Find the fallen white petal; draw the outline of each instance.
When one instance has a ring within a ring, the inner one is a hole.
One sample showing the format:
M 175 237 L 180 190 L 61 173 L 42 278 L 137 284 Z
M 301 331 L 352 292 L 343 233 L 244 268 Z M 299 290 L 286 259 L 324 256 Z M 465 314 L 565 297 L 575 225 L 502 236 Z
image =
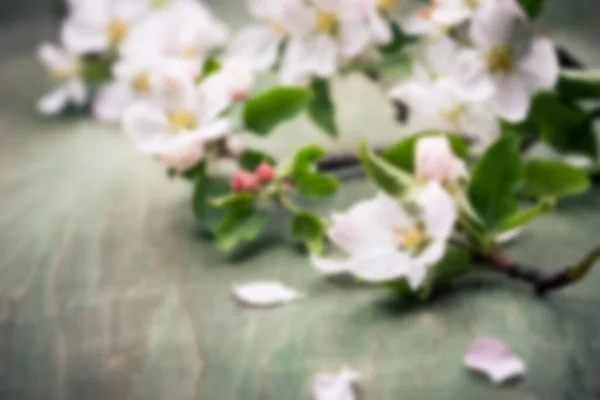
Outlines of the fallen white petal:
M 237 285 L 233 285 L 233 290 L 237 299 L 243 303 L 254 306 L 271 306 L 288 303 L 298 299 L 302 296 L 297 291 L 275 281 L 266 281 L 262 282 L 255 282 Z
M 511 243 L 515 241 L 522 233 L 522 228 L 516 228 L 497 234 L 495 238 L 496 243 L 500 245 L 506 245 Z
M 470 346 L 465 355 L 464 360 L 464 364 L 469 368 L 487 375 L 493 383 L 500 383 L 515 377 L 523 375 L 526 369 L 525 364 L 520 358 L 515 355 L 500 341 L 494 338 L 488 337 L 480 337 Z
M 354 387 L 359 378 L 359 375 L 357 371 L 345 367 L 337 375 L 325 374 L 320 374 L 315 377 L 313 388 L 313 396 L 314 400 L 355 400 L 356 398 Z

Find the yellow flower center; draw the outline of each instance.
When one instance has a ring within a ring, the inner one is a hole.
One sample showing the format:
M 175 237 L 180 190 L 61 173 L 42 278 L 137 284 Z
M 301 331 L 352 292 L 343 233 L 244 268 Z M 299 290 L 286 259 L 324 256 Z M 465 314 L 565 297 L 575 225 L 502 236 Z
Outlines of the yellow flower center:
M 396 0 L 377 0 L 377 8 L 380 12 L 385 14 L 390 13 L 396 8 Z
M 509 46 L 498 46 L 489 52 L 486 58 L 487 63 L 491 71 L 495 73 L 508 73 L 512 72 L 514 67 L 514 63 L 512 51 Z
M 480 0 L 464 0 L 465 5 L 470 8 L 473 9 L 477 8 L 479 5 Z
M 331 35 L 335 35 L 339 27 L 339 21 L 337 17 L 334 13 L 323 11 L 318 11 L 315 21 L 315 27 L 316 31 L 325 34 Z
M 275 33 L 281 35 L 285 34 L 285 28 L 282 22 L 278 20 L 268 20 L 267 23 Z
M 108 37 L 112 43 L 120 43 L 124 39 L 128 32 L 128 26 L 127 22 L 119 18 L 115 18 L 109 22 L 108 27 Z
M 54 69 L 50 70 L 50 77 L 51 81 L 56 82 L 63 82 L 67 80 L 71 75 L 70 71 L 66 69 Z
M 132 82 L 132 85 L 134 89 L 137 93 L 142 95 L 146 95 L 150 93 L 150 85 L 148 73 L 141 73 L 134 77 L 134 78 Z
M 188 58 L 194 58 L 198 56 L 199 54 L 198 48 L 193 46 L 190 46 L 183 49 L 182 52 L 183 57 Z
M 175 132 L 182 130 L 187 130 L 192 129 L 196 126 L 196 121 L 195 117 L 191 112 L 185 111 L 175 111 L 168 114 L 168 119 L 171 129 Z
M 457 128 L 460 124 L 460 121 L 464 113 L 465 109 L 463 105 L 459 104 L 449 109 L 443 110 L 441 113 L 442 118 Z
M 394 235 L 397 242 L 400 247 L 405 250 L 411 251 L 415 251 L 419 249 L 424 244 L 426 240 L 426 236 L 422 228 L 416 226 L 412 228 L 407 230 L 396 228 L 394 230 Z

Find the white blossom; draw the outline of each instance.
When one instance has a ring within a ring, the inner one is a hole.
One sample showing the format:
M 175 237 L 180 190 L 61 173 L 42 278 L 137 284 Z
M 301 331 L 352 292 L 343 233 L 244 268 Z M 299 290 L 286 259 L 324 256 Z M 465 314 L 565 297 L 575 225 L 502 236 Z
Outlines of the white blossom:
M 347 61 L 357 56 L 367 48 L 371 41 L 371 36 L 368 26 L 361 14 L 360 8 L 355 0 L 314 0 L 309 4 L 298 0 L 292 2 L 290 7 L 286 8 L 285 19 L 285 25 L 289 32 L 290 38 L 282 63 L 281 71 L 281 80 L 285 83 L 304 84 L 310 76 L 315 76 L 325 78 L 333 76 L 338 70 L 341 61 Z
M 288 36 L 288 28 L 286 27 L 285 10 L 294 0 L 247 0 L 246 3 L 251 14 L 258 22 L 242 29 L 233 39 L 229 49 L 229 56 L 243 61 L 251 68 L 257 71 L 263 71 L 272 68 L 277 61 L 279 49 L 283 40 Z
M 449 140 L 443 136 L 424 137 L 418 141 L 415 151 L 415 170 L 417 178 L 422 181 L 427 182 L 433 181 L 442 184 L 452 184 L 467 176 L 466 164 L 453 153 Z
M 462 135 L 472 143 L 472 148 L 475 153 L 479 153 L 497 138 L 500 133 L 499 123 L 491 109 L 485 102 L 478 101 L 468 101 L 458 95 L 455 83 L 449 79 L 440 79 L 431 84 L 424 81 L 410 81 L 399 84 L 390 91 L 391 99 L 402 104 L 408 108 L 408 116 L 407 127 L 412 133 L 428 130 L 439 130 Z
M 181 0 L 176 2 L 169 7 L 155 11 L 135 26 L 123 41 L 120 51 L 124 57 L 153 57 L 160 56 L 170 58 L 188 59 L 192 64 L 201 65 L 209 53 L 225 45 L 228 38 L 228 30 L 224 23 L 216 18 L 210 10 L 201 2 L 192 0 Z
M 139 151 L 155 156 L 169 166 L 179 171 L 185 171 L 204 158 L 207 144 L 223 137 L 229 132 L 229 121 L 222 115 L 230 103 L 224 91 L 220 90 L 218 85 L 212 84 L 209 78 L 196 87 L 194 83 L 194 75 L 187 67 L 187 63 L 166 66 L 158 71 L 154 71 L 149 81 L 154 95 L 149 100 L 137 102 L 128 109 L 124 117 L 124 127 L 126 132 L 134 141 Z
M 390 24 L 390 16 L 398 7 L 399 0 L 355 0 L 358 2 L 361 12 L 363 18 L 366 23 L 372 39 L 376 44 L 383 45 L 388 44 L 393 38 L 393 33 Z
M 554 45 L 549 39 L 533 37 L 529 20 L 515 0 L 497 0 L 484 3 L 474 14 L 470 26 L 470 36 L 476 49 L 461 53 L 455 79 L 460 83 L 465 95 L 470 95 L 475 101 L 491 97 L 489 101 L 495 113 L 506 120 L 512 122 L 522 121 L 528 114 L 532 96 L 535 92 L 553 88 L 558 78 L 559 67 Z
M 312 262 L 318 271 L 327 275 L 343 273 L 349 273 L 367 282 L 379 282 L 405 278 L 413 290 L 419 288 L 427 274 L 429 267 L 437 263 L 445 253 L 448 239 L 452 231 L 457 215 L 452 198 L 438 183 L 433 182 L 428 184 L 415 200 L 416 207 L 406 208 L 397 201 L 383 194 L 379 194 L 373 199 L 356 204 L 344 213 L 334 215 L 328 233 L 329 239 L 348 254 L 347 260 L 335 260 L 313 257 Z
M 254 72 L 246 62 L 241 59 L 230 58 L 222 61 L 220 70 L 216 72 L 213 81 L 215 85 L 221 85 L 222 89 L 230 96 L 231 101 L 241 101 L 247 98 L 254 86 L 255 80 Z
M 54 115 L 60 112 L 69 104 L 80 106 L 84 104 L 88 97 L 87 89 L 81 77 L 81 70 L 80 63 L 77 57 L 54 45 L 50 44 L 42 44 L 38 50 L 38 56 L 48 69 L 52 81 L 56 82 L 57 88 L 49 94 L 45 96 L 38 102 L 37 107 L 40 112 L 46 115 Z
M 144 99 L 151 95 L 151 90 L 150 77 L 153 70 L 157 67 L 161 60 L 157 58 L 147 57 L 130 57 L 121 60 L 116 63 L 113 68 L 114 80 L 100 89 L 96 96 L 93 107 L 93 114 L 96 119 L 108 122 L 116 122 L 120 121 L 126 109 L 136 101 Z
M 62 41 L 67 49 L 75 54 L 96 53 L 103 53 L 112 48 L 117 48 L 127 36 L 134 24 L 147 14 L 149 10 L 148 0 L 78 0 L 70 2 L 69 15 L 62 25 L 61 30 Z
M 403 28 L 409 33 L 417 35 L 424 35 L 434 38 L 438 38 L 446 35 L 449 30 L 469 20 L 480 6 L 481 7 L 484 3 L 496 0 L 432 0 L 428 5 L 422 8 L 405 21 Z

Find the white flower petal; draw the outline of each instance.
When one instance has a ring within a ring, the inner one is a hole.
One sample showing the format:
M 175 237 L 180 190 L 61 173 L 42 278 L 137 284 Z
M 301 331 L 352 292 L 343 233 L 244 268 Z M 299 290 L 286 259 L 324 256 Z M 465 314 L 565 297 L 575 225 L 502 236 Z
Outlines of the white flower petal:
M 146 153 L 154 153 L 160 146 L 168 132 L 168 122 L 162 110 L 152 103 L 144 102 L 133 104 L 125 113 L 123 119 L 123 127 L 125 132 L 134 142 L 139 150 Z
M 108 37 L 102 29 L 96 29 L 93 27 L 83 25 L 78 21 L 68 20 L 63 23 L 61 30 L 61 40 L 66 49 L 71 53 L 79 55 L 83 54 L 104 52 L 108 48 L 109 44 Z
M 531 100 L 531 94 L 529 90 L 527 82 L 520 76 L 516 75 L 496 75 L 494 79 L 496 89 L 494 95 L 490 101 L 493 109 L 497 115 L 510 122 L 517 123 L 523 121 L 526 117 L 529 111 Z
M 356 400 L 356 396 L 354 390 L 354 385 L 358 382 L 359 376 L 358 372 L 344 367 L 339 373 L 334 375 L 328 374 L 321 374 L 316 376 L 313 385 L 313 400 Z
M 305 64 L 306 62 L 306 52 L 304 43 L 300 40 L 292 38 L 288 44 L 284 54 L 280 71 L 280 80 L 283 84 L 292 85 L 297 85 L 304 86 L 308 81 L 309 75 L 309 71 Z
M 336 42 L 331 37 L 324 35 L 317 35 L 309 41 L 305 43 L 308 57 L 306 61 L 308 69 L 317 76 L 325 78 L 333 76 L 337 70 L 337 53 L 338 51 Z
M 393 248 L 385 247 L 375 248 L 368 252 L 364 252 L 353 256 L 353 262 L 349 267 L 349 272 L 356 277 L 368 283 L 374 283 L 387 282 L 403 278 L 407 278 L 410 286 L 413 290 L 420 286 L 425 276 L 422 270 L 424 266 L 417 263 L 407 254 Z
M 69 94 L 68 89 L 64 86 L 62 86 L 45 96 L 38 102 L 37 107 L 38 111 L 45 115 L 55 115 L 59 113 L 67 106 L 69 99 Z
M 450 67 L 456 62 L 457 55 L 459 54 L 460 48 L 456 42 L 446 36 L 438 39 L 427 41 L 422 50 L 424 62 L 434 75 L 440 77 L 447 76 L 450 71 Z
M 427 229 L 428 235 L 432 238 L 439 240 L 446 241 L 452 232 L 455 223 L 457 218 L 457 212 L 451 197 L 437 182 L 431 182 L 427 186 L 419 196 L 417 201 L 422 210 L 422 217 Z
M 555 86 L 559 76 L 560 69 L 557 55 L 555 47 L 552 41 L 546 38 L 538 38 L 533 41 L 530 50 L 524 58 L 519 62 L 519 72 L 526 75 L 524 80 L 529 86 L 531 91 L 546 90 L 552 89 Z
M 130 87 L 130 86 L 121 82 L 113 82 L 101 88 L 95 96 L 93 107 L 93 114 L 96 119 L 106 122 L 116 122 L 120 121 L 125 111 L 131 105 L 135 98 L 135 96 Z
M 70 56 L 62 49 L 57 46 L 52 44 L 45 43 L 40 45 L 38 49 L 38 56 L 45 65 L 51 69 L 64 70 L 70 70 L 72 66 L 72 60 Z
M 495 240 L 497 244 L 502 245 L 507 245 L 515 241 L 521 236 L 523 229 L 521 228 L 517 228 L 503 232 L 500 233 L 495 236 Z
M 366 24 L 361 20 L 350 23 L 343 23 L 340 30 L 339 37 L 339 41 L 340 51 L 343 56 L 351 58 L 356 56 L 362 52 L 368 45 L 370 41 L 370 33 Z
M 239 58 L 247 62 L 249 66 L 258 71 L 263 71 L 272 67 L 275 63 L 277 59 L 278 51 L 282 37 L 269 27 L 258 25 L 254 25 L 241 30 L 232 42 L 229 52 L 229 56 L 235 58 Z
M 197 89 L 197 95 L 201 109 L 202 119 L 205 121 L 211 121 L 216 119 L 232 104 L 231 81 L 218 74 L 214 74 L 206 79 Z
M 487 104 L 475 103 L 471 103 L 466 106 L 462 116 L 461 133 L 474 142 L 471 147 L 475 150 L 478 149 L 484 149 L 493 142 L 500 136 L 500 123 Z
M 66 83 L 65 87 L 67 88 L 69 95 L 71 101 L 76 105 L 80 106 L 84 104 L 87 100 L 88 95 L 88 91 L 86 86 L 82 79 L 76 78 L 78 79 L 72 79 Z
M 241 285 L 234 285 L 233 289 L 235 297 L 244 304 L 261 307 L 272 306 L 288 303 L 299 299 L 301 296 L 297 291 L 286 286 L 279 282 L 273 281 L 266 281 L 262 282 L 254 282 Z
M 493 383 L 500 383 L 515 377 L 522 376 L 526 369 L 525 364 L 520 358 L 516 356 L 500 341 L 494 338 L 488 337 L 480 337 L 469 348 L 466 353 L 464 358 L 464 362 L 467 367 L 487 375 Z
M 466 100 L 475 101 L 480 101 L 488 98 L 494 93 L 494 86 L 486 64 L 479 54 L 473 51 L 467 50 L 463 50 L 457 57 L 450 72 L 450 77 L 455 84 L 456 91 L 460 96 Z
M 530 40 L 531 36 L 531 32 L 529 20 L 524 14 L 521 8 L 515 0 L 496 0 L 485 2 L 474 14 L 470 28 L 470 35 L 476 47 L 481 50 L 486 51 L 491 49 L 499 45 L 508 45 L 520 48 Z
M 183 172 L 190 169 L 196 165 L 203 159 L 205 152 L 205 147 L 203 142 L 190 135 L 179 135 L 171 138 L 164 138 L 161 143 L 154 143 L 155 147 L 151 153 L 157 156 L 160 161 L 179 172 Z
M 355 258 L 349 258 L 345 260 L 336 260 L 313 256 L 311 256 L 311 262 L 316 271 L 325 276 L 340 275 L 340 274 L 349 273 L 350 270 L 354 268 L 356 264 L 359 260 Z

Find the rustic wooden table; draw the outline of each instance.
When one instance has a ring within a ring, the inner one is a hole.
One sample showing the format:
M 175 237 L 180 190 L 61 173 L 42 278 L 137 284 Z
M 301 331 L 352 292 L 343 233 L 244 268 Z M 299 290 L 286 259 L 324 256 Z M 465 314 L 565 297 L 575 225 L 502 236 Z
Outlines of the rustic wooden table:
M 188 205 L 190 189 L 183 183 L 169 181 L 160 166 L 138 154 L 116 127 L 102 126 L 82 118 L 46 120 L 36 116 L 32 106 L 47 84 L 28 47 L 50 32 L 48 23 L 38 22 L 4 28 L 0 34 L 0 238 L 0 399 L 64 399 L 275 400 L 308 398 L 313 374 L 349 365 L 361 371 L 365 399 L 600 399 L 600 270 L 583 282 L 545 299 L 535 298 L 526 288 L 491 277 L 464 281 L 452 292 L 424 307 L 410 307 L 386 290 L 357 288 L 326 283 L 313 272 L 305 257 L 284 243 L 266 240 L 260 251 L 228 260 L 201 237 Z M 552 267 L 566 263 L 600 241 L 600 188 L 595 188 L 588 196 L 561 204 L 559 212 L 530 226 L 512 251 L 518 259 Z M 283 156 L 299 144 L 317 141 L 333 149 L 352 149 L 360 138 L 386 142 L 399 135 L 384 97 L 358 77 L 336 82 L 336 96 L 355 100 L 341 105 L 340 116 L 345 137 L 342 143 L 325 142 L 304 120 L 285 126 L 266 146 Z M 462 353 L 477 334 L 501 337 L 526 361 L 529 371 L 523 380 L 501 387 L 492 387 L 486 380 L 465 370 L 461 365 Z M 549 0 L 549 16 L 557 38 L 592 65 L 600 65 L 600 52 L 596 48 L 600 10 L 595 0 L 563 2 Z M 241 308 L 230 297 L 231 283 L 267 278 L 279 279 L 307 293 L 306 300 L 279 309 L 255 310 Z M 356 179 L 348 183 L 339 196 L 321 208 L 325 212 L 372 193 L 370 185 Z M 237 2 L 217 2 L 215 6 L 223 15 L 240 22 Z

